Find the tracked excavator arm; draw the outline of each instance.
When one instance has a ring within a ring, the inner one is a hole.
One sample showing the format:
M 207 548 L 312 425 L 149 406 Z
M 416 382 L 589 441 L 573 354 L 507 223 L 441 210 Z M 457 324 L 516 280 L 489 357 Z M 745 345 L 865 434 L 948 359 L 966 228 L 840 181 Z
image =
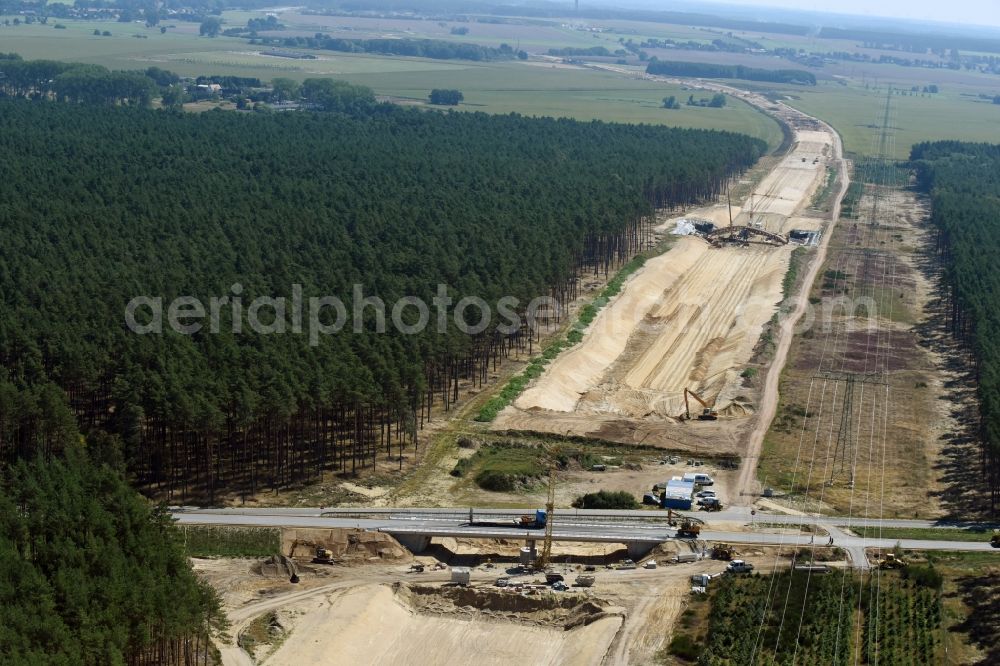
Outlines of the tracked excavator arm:
M 687 420 L 691 419 L 690 407 L 688 397 L 691 396 L 701 404 L 703 409 L 702 413 L 698 415 L 698 420 L 717 420 L 718 416 L 717 412 L 708 405 L 709 404 L 697 394 L 686 388 L 684 389 L 685 411 L 685 415 Z

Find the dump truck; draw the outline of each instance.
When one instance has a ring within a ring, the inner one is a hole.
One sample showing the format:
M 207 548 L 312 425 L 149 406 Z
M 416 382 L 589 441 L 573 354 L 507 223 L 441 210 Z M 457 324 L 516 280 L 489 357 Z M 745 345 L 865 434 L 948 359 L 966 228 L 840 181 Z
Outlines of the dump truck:
M 736 553 L 732 546 L 724 543 L 719 543 L 714 546 L 712 552 L 712 557 L 717 560 L 728 561 L 733 559 L 733 557 Z

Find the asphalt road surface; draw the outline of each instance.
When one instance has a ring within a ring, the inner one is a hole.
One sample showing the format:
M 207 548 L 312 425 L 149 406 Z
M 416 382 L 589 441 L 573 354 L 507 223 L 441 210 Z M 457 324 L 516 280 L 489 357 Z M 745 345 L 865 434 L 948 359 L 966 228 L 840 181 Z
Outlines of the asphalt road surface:
M 533 515 L 535 509 L 515 510 L 474 509 L 470 524 L 468 509 L 391 508 L 367 509 L 282 508 L 264 509 L 173 507 L 171 512 L 180 525 L 216 525 L 299 528 L 354 528 L 382 531 L 392 534 L 438 537 L 491 538 L 542 540 L 543 529 L 527 529 L 515 526 L 514 519 L 521 515 Z M 752 521 L 759 524 L 796 526 L 819 525 L 830 533 L 836 545 L 846 550 L 857 568 L 867 568 L 866 548 L 893 549 L 898 543 L 903 549 L 920 550 L 995 551 L 1000 563 L 1000 550 L 992 549 L 985 534 L 982 541 L 957 541 L 865 538 L 846 534 L 839 527 L 864 526 L 936 528 L 944 529 L 968 525 L 932 521 L 772 514 L 758 512 Z M 676 537 L 676 529 L 668 525 L 666 512 L 558 510 L 553 523 L 553 541 L 624 543 L 661 543 Z M 800 546 L 812 545 L 814 537 L 808 534 L 778 534 L 758 528 L 747 531 L 719 531 L 711 529 L 711 523 L 740 522 L 751 525 L 750 508 L 734 508 L 719 512 L 694 516 L 708 523 L 700 534 L 703 540 L 742 544 Z M 815 545 L 827 545 L 829 537 L 815 537 Z

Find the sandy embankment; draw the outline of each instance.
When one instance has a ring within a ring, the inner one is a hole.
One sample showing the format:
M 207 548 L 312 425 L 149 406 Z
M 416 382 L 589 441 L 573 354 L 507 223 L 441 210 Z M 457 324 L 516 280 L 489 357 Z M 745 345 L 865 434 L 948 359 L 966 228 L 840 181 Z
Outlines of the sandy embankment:
M 514 429 L 594 436 L 615 441 L 636 442 L 695 450 L 703 446 L 698 437 L 671 427 L 684 410 L 683 392 L 686 387 L 704 396 L 725 417 L 748 416 L 755 410 L 746 398 L 739 373 L 751 357 L 763 327 L 777 311 L 793 246 L 711 247 L 701 238 L 683 237 L 666 253 L 651 260 L 627 282 L 622 293 L 597 316 L 579 345 L 557 358 L 543 375 L 496 419 L 494 429 Z M 814 130 L 809 119 L 798 132 L 793 148 L 732 213 L 734 225 L 753 225 L 774 233 L 787 234 L 794 228 L 819 229 L 820 220 L 798 217 L 824 179 L 829 158 L 835 157 L 832 132 Z M 713 436 L 713 452 L 730 453 L 732 434 L 721 424 L 703 427 L 700 434 Z M 686 217 L 708 218 L 720 226 L 729 223 L 729 207 L 717 204 L 690 212 Z
M 540 380 L 516 401 L 517 408 L 610 413 L 630 417 L 675 417 L 683 412 L 683 388 L 716 395 L 733 379 L 740 359 L 745 361 L 781 296 L 781 279 L 787 267 L 788 252 L 768 248 L 714 249 L 698 238 L 684 237 L 669 252 L 650 261 L 640 276 L 630 283 L 622 296 L 599 314 L 583 343 L 560 357 Z
M 387 585 L 370 584 L 331 594 L 317 605 L 315 599 L 307 603 L 288 640 L 267 659 L 267 664 L 276 666 L 329 663 L 332 654 L 338 663 L 364 665 L 403 663 L 409 666 L 474 663 L 478 666 L 506 666 L 517 663 L 575 665 L 600 664 L 622 623 L 622 617 L 604 617 L 588 625 L 568 630 L 481 619 L 472 614 L 466 619 L 416 613 Z

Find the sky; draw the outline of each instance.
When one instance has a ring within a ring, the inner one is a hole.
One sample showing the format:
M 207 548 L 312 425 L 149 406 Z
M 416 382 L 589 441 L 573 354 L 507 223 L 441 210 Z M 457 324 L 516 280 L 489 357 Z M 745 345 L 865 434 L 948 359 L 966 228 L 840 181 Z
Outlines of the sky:
M 777 7 L 808 11 L 843 13 L 864 16 L 897 17 L 913 20 L 923 20 L 980 25 L 1000 26 L 1000 0 L 797 0 L 708 0 L 733 5 Z

